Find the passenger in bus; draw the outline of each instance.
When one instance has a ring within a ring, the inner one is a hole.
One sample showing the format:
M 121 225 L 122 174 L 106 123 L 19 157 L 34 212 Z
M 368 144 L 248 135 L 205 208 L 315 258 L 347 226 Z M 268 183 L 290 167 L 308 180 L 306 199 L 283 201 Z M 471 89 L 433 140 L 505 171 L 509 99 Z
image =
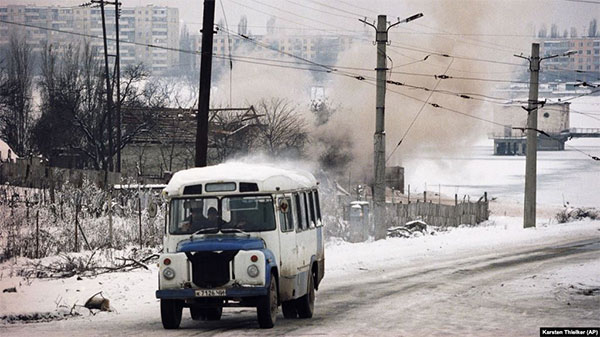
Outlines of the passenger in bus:
M 201 226 L 208 220 L 202 215 L 202 208 L 196 207 L 198 208 L 191 208 L 191 214 L 183 220 L 180 225 L 180 232 L 187 233 L 195 231 L 205 226 Z
M 226 223 L 221 219 L 219 217 L 217 209 L 213 207 L 210 207 L 207 212 L 207 218 L 206 222 L 208 225 L 208 227 L 214 227 L 221 226 Z

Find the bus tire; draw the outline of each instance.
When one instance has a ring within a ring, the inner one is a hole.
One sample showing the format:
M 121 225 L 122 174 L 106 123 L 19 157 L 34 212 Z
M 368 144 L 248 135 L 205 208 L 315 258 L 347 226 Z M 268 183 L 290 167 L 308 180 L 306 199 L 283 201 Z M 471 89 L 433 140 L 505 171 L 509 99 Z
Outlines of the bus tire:
M 294 300 L 289 300 L 291 301 L 286 301 L 282 302 L 282 310 L 284 318 L 288 319 L 292 319 L 297 318 L 297 313 L 296 304 Z
M 181 301 L 177 300 L 161 299 L 160 303 L 161 309 L 161 318 L 162 324 L 165 329 L 175 329 L 179 328 L 182 316 L 182 311 L 183 307 Z
M 314 283 L 314 274 L 310 272 L 308 279 L 308 287 L 307 294 L 297 299 L 296 300 L 296 307 L 298 314 L 299 318 L 312 318 L 314 309 L 315 292 Z
M 271 328 L 275 325 L 276 320 L 278 305 L 278 293 L 275 275 L 271 273 L 270 282 L 268 288 L 268 294 L 258 298 L 257 309 L 257 318 L 260 328 Z

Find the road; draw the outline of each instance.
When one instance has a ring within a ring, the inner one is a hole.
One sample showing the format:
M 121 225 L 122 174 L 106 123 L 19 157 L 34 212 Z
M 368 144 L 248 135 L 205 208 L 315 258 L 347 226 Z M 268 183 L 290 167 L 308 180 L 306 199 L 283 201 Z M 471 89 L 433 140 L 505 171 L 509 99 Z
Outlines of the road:
M 587 296 L 578 293 L 578 289 L 569 285 L 551 284 L 543 278 L 557 270 L 600 260 L 600 236 L 565 240 L 558 239 L 534 246 L 513 247 L 508 251 L 496 251 L 492 248 L 451 254 L 445 257 L 425 257 L 402 262 L 383 269 L 362 269 L 326 276 L 317 295 L 314 318 L 306 320 L 297 319 L 285 320 L 280 313 L 275 329 L 259 330 L 254 309 L 226 309 L 220 322 L 201 322 L 191 320 L 185 308 L 181 329 L 174 331 L 163 330 L 157 303 L 140 305 L 138 312 L 112 313 L 45 323 L 13 324 L 0 326 L 0 335 L 43 336 L 63 335 L 80 336 L 96 335 L 101 336 L 127 335 L 148 336 L 278 336 L 285 335 L 296 336 L 381 335 L 385 336 L 450 335 L 495 336 L 537 336 L 541 326 L 600 326 L 600 289 Z

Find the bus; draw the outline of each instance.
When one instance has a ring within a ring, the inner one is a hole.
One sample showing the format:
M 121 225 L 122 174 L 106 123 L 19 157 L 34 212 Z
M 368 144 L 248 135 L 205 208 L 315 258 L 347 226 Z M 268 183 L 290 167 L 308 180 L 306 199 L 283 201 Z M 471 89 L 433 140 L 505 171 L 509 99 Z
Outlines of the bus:
M 160 300 L 161 318 L 164 329 L 176 329 L 180 326 L 183 308 L 188 308 L 193 320 L 220 320 L 223 307 L 256 307 L 258 325 L 262 328 L 273 328 L 280 305 L 284 318 L 312 318 L 314 310 L 315 293 L 324 275 L 324 257 L 323 226 L 317 181 L 310 172 L 278 168 L 273 166 L 242 163 L 226 163 L 213 166 L 185 170 L 175 173 L 163 191 L 167 201 L 163 252 L 159 258 L 159 279 L 156 297 Z

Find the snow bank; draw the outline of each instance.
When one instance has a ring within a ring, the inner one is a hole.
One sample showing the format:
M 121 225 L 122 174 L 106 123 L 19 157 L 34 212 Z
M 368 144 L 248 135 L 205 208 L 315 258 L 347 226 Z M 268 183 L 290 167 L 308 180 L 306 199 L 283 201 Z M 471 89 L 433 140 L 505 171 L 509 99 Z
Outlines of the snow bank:
M 513 246 L 533 245 L 541 243 L 546 239 L 559 237 L 566 239 L 584 236 L 593 237 L 600 235 L 600 221 L 586 220 L 561 224 L 549 224 L 527 229 L 522 228 L 522 218 L 501 216 L 491 216 L 490 220 L 477 227 L 460 227 L 444 232 L 409 239 L 397 238 L 391 238 L 379 241 L 359 243 L 349 243 L 338 240 L 328 241 L 326 245 L 326 275 L 339 275 L 354 271 L 380 269 L 392 264 L 399 264 L 433 256 L 446 257 L 464 252 L 476 250 L 485 251 L 508 251 Z

